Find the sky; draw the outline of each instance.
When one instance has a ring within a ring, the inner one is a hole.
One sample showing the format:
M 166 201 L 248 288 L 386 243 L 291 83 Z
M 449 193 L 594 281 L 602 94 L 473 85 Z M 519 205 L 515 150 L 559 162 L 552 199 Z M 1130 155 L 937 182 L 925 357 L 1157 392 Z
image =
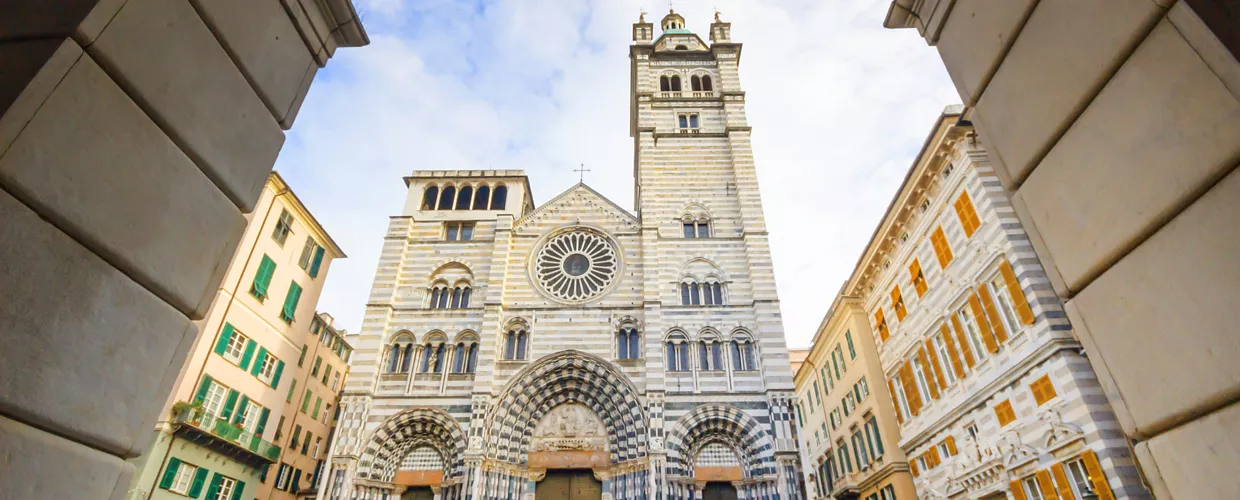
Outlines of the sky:
M 536 0 L 456 1 L 354 0 L 372 42 L 368 47 L 341 49 L 316 77 L 275 167 L 349 257 L 333 262 L 317 309 L 332 314 L 338 327 L 358 332 L 389 217 L 400 213 L 406 194 L 402 178 L 414 170 L 521 169 L 529 176 L 536 204 L 541 204 L 577 183 L 580 163 L 590 169 L 584 181 L 621 206 L 633 212 L 632 141 L 628 131 L 631 25 L 643 9 L 655 25 L 668 11 L 667 2 L 646 0 Z M 959 99 L 936 52 L 913 30 L 887 30 L 881 24 L 891 0 L 677 0 L 673 7 L 704 40 L 716 8 L 732 26 L 732 41 L 744 44 L 740 68 L 788 345 L 807 347 L 835 296 L 850 273 L 939 113 Z

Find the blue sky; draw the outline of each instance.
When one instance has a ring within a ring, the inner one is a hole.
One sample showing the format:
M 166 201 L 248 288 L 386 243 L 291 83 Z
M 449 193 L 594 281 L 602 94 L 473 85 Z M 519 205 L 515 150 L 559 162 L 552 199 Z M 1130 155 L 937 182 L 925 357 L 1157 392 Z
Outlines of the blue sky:
M 544 202 L 577 182 L 573 169 L 584 162 L 587 183 L 628 210 L 633 207 L 632 142 L 628 132 L 630 28 L 643 7 L 655 24 L 668 10 L 667 2 L 582 0 L 446 1 L 354 0 L 373 43 L 366 48 L 341 50 L 313 84 L 276 166 L 309 208 L 350 256 L 333 264 L 318 309 L 336 316 L 337 326 L 358 331 L 389 216 L 398 215 L 406 196 L 401 176 L 422 169 L 523 169 L 529 174 L 536 203 Z M 715 7 L 732 26 L 732 40 L 744 43 L 740 80 L 747 93 L 747 106 L 789 345 L 806 346 L 842 283 L 846 278 L 942 107 L 959 101 L 936 52 L 912 30 L 884 30 L 880 24 L 891 0 L 679 0 L 674 7 L 704 39 Z

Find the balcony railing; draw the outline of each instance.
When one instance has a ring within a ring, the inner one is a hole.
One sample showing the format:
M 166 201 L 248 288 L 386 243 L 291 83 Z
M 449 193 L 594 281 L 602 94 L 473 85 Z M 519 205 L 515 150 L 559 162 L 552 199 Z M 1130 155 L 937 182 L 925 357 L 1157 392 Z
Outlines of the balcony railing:
M 266 463 L 273 463 L 278 460 L 280 451 L 279 447 L 244 429 L 231 423 L 228 419 L 218 417 L 193 407 L 182 410 L 174 416 L 174 423 L 181 428 L 211 439 L 220 442 L 222 446 L 236 449 Z
M 714 91 L 660 91 L 655 93 L 656 98 L 674 99 L 683 98 L 710 98 L 717 97 L 718 94 Z

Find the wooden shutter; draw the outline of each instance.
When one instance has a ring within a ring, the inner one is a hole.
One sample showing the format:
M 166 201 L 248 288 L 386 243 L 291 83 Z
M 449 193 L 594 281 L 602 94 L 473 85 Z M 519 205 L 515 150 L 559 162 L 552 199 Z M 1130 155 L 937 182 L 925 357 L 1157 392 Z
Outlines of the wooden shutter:
M 910 408 L 910 413 L 915 416 L 919 414 L 922 404 L 921 398 L 916 386 L 910 365 L 907 361 L 901 366 L 900 373 L 901 381 L 904 388 L 904 392 Z
M 1014 410 L 1010 401 L 1011 400 L 1004 400 L 994 407 L 994 411 L 1001 427 L 1003 427 L 1015 420 Z
M 226 353 L 227 347 L 232 336 L 234 328 L 231 324 L 225 323 L 221 334 L 215 346 L 214 352 L 219 355 L 223 355 Z
M 904 422 L 902 414 L 898 407 L 898 400 L 895 393 L 894 389 L 894 385 L 891 378 L 887 379 L 887 383 L 893 406 L 896 406 L 895 410 L 896 418 L 901 426 Z
M 938 354 L 935 350 L 931 339 L 927 339 L 924 341 L 925 349 L 929 354 L 929 360 L 934 374 L 933 378 L 941 389 L 946 389 L 947 386 L 944 375 L 940 367 L 940 362 Z
M 268 287 L 274 272 L 276 266 L 274 261 L 268 256 L 264 254 L 263 258 L 256 273 L 252 286 L 254 294 L 261 299 L 265 299 L 268 294 Z
M 1106 478 L 1095 453 L 1093 450 L 1087 450 L 1082 454 L 1082 458 L 1094 489 L 1099 496 L 1099 500 L 1115 500 Z
M 1046 469 L 1036 472 L 1036 480 L 1045 500 L 1058 500 L 1059 496 L 1052 483 L 1050 474 Z
M 980 225 L 980 221 L 974 206 L 971 201 L 967 192 L 963 192 L 954 204 L 958 217 L 960 220 L 965 233 L 967 237 L 971 237 Z
M 266 408 L 263 408 L 260 413 L 260 414 L 255 430 L 254 434 L 258 436 L 262 436 L 265 430 L 266 425 L 270 414 L 270 409 Z
M 1011 265 L 1005 258 L 1000 265 L 1000 269 L 1011 297 L 1015 303 L 1017 313 L 1023 324 L 1033 324 L 1035 318 Z
M 219 489 L 223 479 L 223 476 L 217 472 L 213 477 L 208 488 L 207 493 L 205 498 L 209 500 L 214 500 L 217 498 Z
M 880 305 L 875 314 L 876 327 L 879 331 L 881 340 L 885 342 L 889 337 L 889 332 L 885 320 L 884 314 Z
M 235 483 L 233 491 L 231 496 L 231 500 L 241 500 L 245 486 L 245 482 L 238 480 Z
M 977 287 L 978 295 L 981 299 L 981 303 L 989 320 L 989 323 L 999 344 L 1006 342 L 1008 334 L 986 283 L 982 283 Z
M 324 247 L 318 247 L 315 252 L 313 262 L 310 267 L 309 271 L 309 275 L 313 278 L 317 278 L 318 272 L 319 272 L 324 255 Z
M 950 435 L 946 437 L 945 442 L 949 453 L 954 457 L 958 452 L 954 439 L 954 436 Z
M 291 323 L 295 317 L 296 310 L 302 290 L 302 287 L 295 282 L 291 282 L 282 311 L 283 313 L 282 318 Z
M 208 375 L 204 374 L 199 386 L 198 390 L 194 396 L 193 403 L 201 404 L 205 399 L 205 397 L 212 383 L 213 379 Z
M 223 420 L 227 421 L 232 414 L 238 398 L 239 393 L 235 390 L 231 389 L 227 392 L 227 396 L 219 416 Z
M 285 363 L 282 361 L 277 361 L 277 362 L 270 384 L 271 388 L 277 388 Z
M 244 393 L 241 397 L 236 409 L 232 422 L 235 425 L 244 422 L 244 415 L 246 408 L 250 401 L 248 397 Z
M 1065 499 L 1072 500 L 1076 498 L 1063 468 L 1062 463 L 1054 463 L 1050 469 L 1058 490 L 1060 496 Z
M 950 356 L 950 362 L 957 379 L 963 379 L 965 375 L 964 368 L 953 336 L 946 322 L 940 323 L 940 331 L 945 343 Z
M 967 335 L 960 322 L 957 314 L 951 314 L 951 323 L 956 332 L 959 341 L 958 345 L 969 369 L 974 367 L 976 363 L 972 349 L 967 338 Z
M 911 472 L 914 477 L 918 477 L 920 474 L 920 472 L 915 459 L 911 459 L 909 462 Z
M 920 297 L 924 295 L 928 288 L 923 274 L 918 259 L 914 258 L 910 264 L 909 269 L 911 280 L 918 295 Z
M 160 482 L 159 487 L 164 489 L 168 489 L 172 487 L 179 469 L 182 463 L 177 457 L 170 458 L 165 470 L 164 474 Z
M 969 306 L 974 318 L 975 322 L 982 334 L 983 342 L 988 350 L 992 353 L 998 353 L 998 344 L 988 322 L 984 311 L 976 294 L 971 294 L 968 300 Z
M 206 468 L 198 467 L 193 478 L 187 494 L 190 498 L 197 498 L 199 497 L 206 482 L 209 472 Z
M 260 346 L 258 352 L 250 369 L 250 374 L 256 376 L 259 374 L 262 368 L 263 364 L 268 352 L 265 348 Z
M 1036 402 L 1039 406 L 1053 398 L 1057 395 L 1053 384 L 1048 375 L 1044 375 L 1030 385 L 1030 389 L 1034 396 Z
M 932 446 L 927 453 L 928 461 L 931 467 L 937 466 L 941 463 L 941 459 L 939 454 L 937 448 Z
M 898 320 L 902 321 L 906 317 L 907 313 L 903 302 L 901 293 L 898 285 L 894 285 L 890 293 L 892 301 L 893 309 L 897 316 Z
M 932 245 L 941 267 L 945 269 L 952 260 L 953 256 L 943 230 L 939 225 L 932 234 L 931 239 Z
M 315 405 L 311 414 L 311 418 L 318 419 L 320 410 L 321 409 L 322 401 L 321 397 L 316 397 Z
M 246 345 L 239 367 L 244 370 L 248 369 L 253 358 L 255 346 L 257 345 L 255 341 L 251 339 L 247 339 Z
M 918 360 L 921 365 L 923 373 L 927 380 L 926 380 L 930 395 L 932 399 L 937 399 L 939 396 L 938 386 L 934 381 L 934 373 L 929 361 L 928 356 L 924 348 L 921 348 L 919 353 Z
M 1010 483 L 1010 487 L 1015 500 L 1027 500 L 1027 499 L 1020 481 L 1016 480 Z

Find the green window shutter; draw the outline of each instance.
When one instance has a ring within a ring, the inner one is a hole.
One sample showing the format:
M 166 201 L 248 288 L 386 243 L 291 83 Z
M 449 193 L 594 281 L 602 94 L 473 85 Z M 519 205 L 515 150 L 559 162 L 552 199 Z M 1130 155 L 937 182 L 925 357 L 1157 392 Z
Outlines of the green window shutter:
M 270 410 L 267 408 L 263 408 L 260 413 L 259 419 L 257 423 L 255 431 L 255 435 L 262 436 L 265 429 L 266 424 L 270 414 Z
M 277 388 L 285 363 L 282 361 L 277 361 L 277 363 L 270 384 L 271 388 Z
M 250 374 L 257 376 L 261 370 L 264 361 L 267 354 L 267 350 L 265 348 L 260 346 L 257 356 L 255 357 L 253 366 L 250 369 Z
M 255 347 L 257 345 L 255 341 L 251 339 L 247 339 L 247 343 L 239 367 L 244 370 L 248 369 L 251 361 L 252 361 Z
M 198 498 L 201 494 L 206 481 L 209 471 L 203 467 L 199 467 L 196 472 L 191 484 L 190 488 L 186 494 L 191 498 Z
M 295 468 L 292 480 L 290 486 L 289 491 L 299 491 L 300 487 L 300 482 L 302 471 Z
M 211 481 L 207 491 L 206 498 L 208 500 L 215 500 L 218 494 L 218 491 L 222 482 L 223 476 L 218 473 L 215 473 Z
M 297 307 L 302 290 L 302 287 L 295 282 L 291 282 L 281 315 L 281 319 L 290 323 L 294 320 Z
M 239 394 L 236 390 L 230 389 L 228 393 L 223 407 L 219 416 L 221 418 L 226 420 L 231 416 Z
M 231 500 L 241 500 L 242 496 L 245 486 L 245 482 L 237 480 L 235 485 L 231 496 Z
M 192 403 L 200 404 L 203 402 L 212 382 L 212 378 L 208 375 L 204 374 L 199 386 L 198 390 L 195 395 Z
M 297 380 L 295 378 L 290 385 L 290 388 L 286 397 L 286 403 L 291 403 L 294 395 L 297 384 Z
M 308 411 L 311 393 L 310 389 L 306 389 L 305 392 L 301 409 L 301 411 L 303 414 Z
M 268 288 L 276 266 L 275 263 L 269 256 L 264 255 L 255 276 L 252 286 L 251 293 L 260 300 L 265 299 L 268 295 Z
M 225 323 L 223 330 L 216 344 L 214 352 L 220 355 L 224 355 L 234 330 L 233 326 L 231 324 Z
M 159 487 L 165 489 L 171 488 L 175 480 L 177 473 L 182 462 L 177 457 L 171 457 L 166 467 L 165 472 L 161 480 Z
M 322 401 L 321 397 L 316 397 L 315 405 L 313 411 L 311 415 L 312 418 L 317 419 L 321 408 Z
M 309 273 L 312 278 L 317 278 L 318 273 L 323 259 L 324 253 L 324 248 L 319 246 L 315 252 L 313 262 L 310 268 Z
M 303 345 L 298 362 L 298 367 L 301 367 L 303 364 L 307 353 L 308 345 Z
M 249 399 L 245 394 L 241 395 L 239 404 L 237 406 L 232 423 L 235 424 L 242 423 L 244 418 L 245 410 L 249 403 Z

